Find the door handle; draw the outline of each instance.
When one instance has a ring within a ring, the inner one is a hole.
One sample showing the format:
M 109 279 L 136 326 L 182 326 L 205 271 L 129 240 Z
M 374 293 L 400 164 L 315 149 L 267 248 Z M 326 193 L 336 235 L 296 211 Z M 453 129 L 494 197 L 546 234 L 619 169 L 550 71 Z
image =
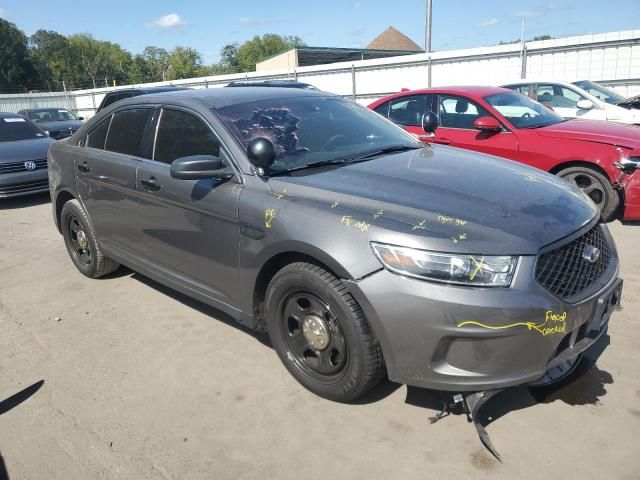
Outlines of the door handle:
M 157 191 L 161 189 L 161 185 L 156 181 L 154 177 L 150 177 L 149 179 L 141 179 L 139 182 L 142 186 L 151 191 Z
M 446 145 L 450 144 L 451 142 L 451 140 L 444 138 L 435 138 L 431 140 L 435 143 Z
M 90 168 L 86 162 L 77 165 L 77 169 L 81 172 L 84 173 L 88 173 L 90 170 Z

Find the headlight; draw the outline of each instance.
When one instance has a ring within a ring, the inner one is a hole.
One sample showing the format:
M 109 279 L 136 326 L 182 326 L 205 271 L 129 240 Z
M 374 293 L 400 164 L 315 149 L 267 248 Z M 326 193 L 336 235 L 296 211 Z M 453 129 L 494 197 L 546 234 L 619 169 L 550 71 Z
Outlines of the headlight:
M 376 256 L 387 269 L 396 273 L 412 277 L 438 282 L 463 285 L 494 287 L 509 287 L 517 264 L 518 257 L 510 256 L 490 256 L 455 254 L 434 252 L 372 242 L 371 246 Z

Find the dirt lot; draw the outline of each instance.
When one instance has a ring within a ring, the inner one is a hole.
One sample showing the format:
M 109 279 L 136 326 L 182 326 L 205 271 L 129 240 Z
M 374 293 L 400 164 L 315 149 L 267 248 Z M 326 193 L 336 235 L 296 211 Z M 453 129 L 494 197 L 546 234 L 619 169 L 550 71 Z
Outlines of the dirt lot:
M 265 336 L 248 332 L 216 311 L 125 269 L 103 280 L 89 280 L 76 271 L 53 224 L 47 196 L 1 202 L 0 208 L 0 449 L 10 479 L 117 479 L 336 478 L 640 478 L 640 460 L 637 433 L 640 428 L 640 333 L 637 316 L 640 281 L 640 256 L 637 252 L 640 227 L 611 226 L 620 251 L 625 282 L 624 310 L 613 315 L 609 333 L 610 344 L 590 371 L 563 388 L 535 397 L 526 389 L 515 389 L 498 396 L 485 409 L 493 420 L 487 428 L 505 463 L 500 464 L 482 447 L 472 426 L 460 415 L 453 415 L 432 426 L 427 421 L 437 405 L 430 392 L 385 382 L 358 405 L 342 405 L 319 399 L 299 386 L 283 368 Z

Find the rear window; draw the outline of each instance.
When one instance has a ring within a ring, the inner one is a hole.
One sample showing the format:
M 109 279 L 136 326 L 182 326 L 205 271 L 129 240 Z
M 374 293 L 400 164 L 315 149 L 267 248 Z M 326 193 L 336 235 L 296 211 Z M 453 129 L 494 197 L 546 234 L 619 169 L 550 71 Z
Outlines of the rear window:
M 5 117 L 0 119 L 0 142 L 23 140 L 46 137 L 46 134 L 32 123 L 21 117 Z
M 87 134 L 86 146 L 99 149 L 104 149 L 106 137 L 112 116 L 109 116 L 103 120 L 94 128 Z
M 153 110 L 149 108 L 135 108 L 115 113 L 113 116 L 106 141 L 105 150 L 125 154 L 137 156 L 141 156 L 141 146 L 143 135 L 148 117 Z

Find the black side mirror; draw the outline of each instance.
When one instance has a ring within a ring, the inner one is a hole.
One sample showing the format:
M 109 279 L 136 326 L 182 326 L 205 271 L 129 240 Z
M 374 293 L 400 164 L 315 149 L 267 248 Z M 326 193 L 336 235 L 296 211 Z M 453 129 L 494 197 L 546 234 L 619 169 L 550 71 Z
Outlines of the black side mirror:
M 433 112 L 430 111 L 425 113 L 422 117 L 422 128 L 425 132 L 430 134 L 434 134 L 439 125 L 439 120 L 437 115 Z
M 249 142 L 247 149 L 247 154 L 250 161 L 256 168 L 267 168 L 272 165 L 275 159 L 275 147 L 271 141 L 263 137 L 257 137 Z
M 179 158 L 173 161 L 170 168 L 170 174 L 173 178 L 185 180 L 214 179 L 228 179 L 232 178 L 234 174 L 225 168 L 225 166 L 221 158 L 210 155 L 197 155 Z

